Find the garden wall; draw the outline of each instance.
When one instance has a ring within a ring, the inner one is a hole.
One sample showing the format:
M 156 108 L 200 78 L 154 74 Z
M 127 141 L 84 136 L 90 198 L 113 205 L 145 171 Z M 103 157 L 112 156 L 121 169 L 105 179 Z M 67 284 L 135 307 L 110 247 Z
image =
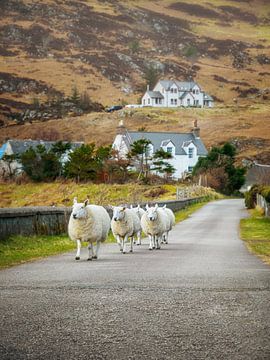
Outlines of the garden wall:
M 20 208 L 0 208 L 0 240 L 4 240 L 13 235 L 22 235 L 26 236 L 35 235 L 55 235 L 65 233 L 67 232 L 67 226 L 71 212 L 71 207 L 24 207 Z M 197 198 L 192 198 L 186 199 L 157 202 L 159 206 L 165 205 L 175 212 L 183 208 L 192 203 L 201 201 L 203 199 L 199 197 Z M 111 216 L 112 210 L 105 207 Z M 145 206 L 144 202 L 141 206 Z M 135 207 L 138 204 L 134 204 Z

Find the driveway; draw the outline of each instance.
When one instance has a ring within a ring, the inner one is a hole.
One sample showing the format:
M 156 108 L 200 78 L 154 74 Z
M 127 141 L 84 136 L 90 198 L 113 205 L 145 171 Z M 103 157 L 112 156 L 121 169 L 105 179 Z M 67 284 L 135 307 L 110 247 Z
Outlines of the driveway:
M 99 261 L 87 262 L 87 249 L 83 249 L 80 261 L 75 262 L 75 244 L 74 252 L 41 260 L 0 271 L 0 311 L 1 315 L 0 338 L 0 359 L 7 359 L 185 359 L 270 359 L 270 267 L 247 251 L 238 234 L 239 219 L 247 215 L 242 200 L 224 200 L 210 203 L 195 213 L 187 220 L 175 226 L 169 237 L 169 245 L 163 245 L 160 251 L 149 251 L 147 241 L 141 246 L 136 246 L 133 254 L 121 254 L 115 243 L 102 246 Z

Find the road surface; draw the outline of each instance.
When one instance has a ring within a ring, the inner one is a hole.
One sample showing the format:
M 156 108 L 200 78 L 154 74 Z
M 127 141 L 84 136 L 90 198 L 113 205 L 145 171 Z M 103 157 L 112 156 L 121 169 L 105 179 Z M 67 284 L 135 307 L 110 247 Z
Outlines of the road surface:
M 149 251 L 146 241 L 142 246 L 135 247 L 134 254 L 121 254 L 116 244 L 109 244 L 102 247 L 99 261 L 86 262 L 87 250 L 83 249 L 81 260 L 75 262 L 75 245 L 74 252 L 14 267 L 0 272 L 0 307 L 1 315 L 0 338 L 0 359 L 7 359 L 150 359 L 231 359 L 270 359 L 270 267 L 248 252 L 238 236 L 239 218 L 246 216 L 242 200 L 224 200 L 207 204 L 187 220 L 175 226 L 171 234 L 168 245 L 164 245 L 160 251 Z

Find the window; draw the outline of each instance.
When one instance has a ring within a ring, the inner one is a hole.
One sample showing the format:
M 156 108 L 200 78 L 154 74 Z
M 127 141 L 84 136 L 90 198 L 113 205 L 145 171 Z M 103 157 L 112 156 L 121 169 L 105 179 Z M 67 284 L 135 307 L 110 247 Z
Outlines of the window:
M 195 94 L 195 89 L 193 89 L 193 94 Z
M 189 158 L 193 158 L 194 150 L 194 148 L 189 148 L 188 151 L 188 156 Z
M 173 105 L 174 101 L 174 99 L 171 99 L 171 105 Z
M 174 91 L 174 93 L 177 93 L 177 88 L 175 88 Z
M 150 98 L 148 98 L 148 104 L 150 104 Z
M 190 99 L 187 99 L 187 104 L 189 107 L 190 103 Z
M 193 166 L 188 166 L 188 172 L 192 172 L 193 170 Z
M 172 94 L 174 90 L 173 89 L 172 87 L 170 90 L 170 91 Z
M 159 102 L 159 104 L 162 104 L 162 99 L 160 97 Z
M 155 104 L 158 104 L 158 98 L 155 98 Z
M 177 105 L 177 99 L 174 99 L 174 104 Z
M 196 93 L 197 94 L 199 94 L 199 90 L 197 88 Z
M 145 98 L 143 101 L 144 106 L 146 102 L 145 103 Z
M 173 148 L 171 147 L 167 147 L 166 151 L 167 149 L 167 153 L 168 153 L 172 154 L 173 150 Z
M 199 106 L 199 100 L 195 100 L 195 105 L 198 106 Z

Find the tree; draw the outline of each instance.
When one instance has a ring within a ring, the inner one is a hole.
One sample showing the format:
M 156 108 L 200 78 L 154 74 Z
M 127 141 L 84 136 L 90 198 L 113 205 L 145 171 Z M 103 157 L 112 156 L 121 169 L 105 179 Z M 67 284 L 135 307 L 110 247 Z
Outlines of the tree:
M 169 162 L 168 162 L 164 160 L 168 160 L 172 158 L 172 154 L 165 151 L 162 148 L 158 150 L 157 149 L 153 157 L 153 165 L 152 170 L 158 171 L 156 172 L 160 174 L 165 174 L 166 178 L 170 177 L 176 170 L 175 169 Z
M 233 194 L 234 192 L 239 190 L 245 181 L 245 169 L 242 167 L 237 167 L 234 165 L 235 161 L 236 149 L 233 145 L 229 143 L 225 143 L 222 147 L 213 147 L 207 156 L 203 158 L 200 158 L 193 170 L 193 175 L 207 175 L 208 180 L 209 179 L 216 189 L 226 194 Z
M 47 151 L 43 145 L 38 145 L 35 149 L 31 147 L 22 154 L 21 153 L 20 159 L 22 167 L 25 172 L 32 180 L 37 181 L 43 181 L 54 180 L 60 174 L 62 165 L 59 156 L 51 151 Z
M 137 162 L 139 166 L 139 171 L 138 180 L 140 179 L 142 175 L 147 179 L 149 170 L 149 160 L 151 159 L 150 154 L 150 145 L 152 144 L 150 140 L 146 139 L 140 139 L 136 141 L 131 145 L 131 150 L 129 154 L 128 155 L 129 158 L 135 160 L 135 164 Z
M 135 40 L 130 41 L 128 44 L 128 46 L 132 54 L 134 54 L 138 52 L 140 48 L 140 44 L 138 40 L 135 39 Z
M 154 87 L 158 80 L 160 76 L 159 70 L 155 67 L 152 65 L 151 65 L 146 68 L 143 78 L 145 79 L 146 83 L 146 85 L 149 85 L 150 89 Z
M 80 95 L 76 86 L 75 84 L 72 89 L 71 98 L 70 96 L 70 101 L 75 105 L 79 105 L 80 101 Z

